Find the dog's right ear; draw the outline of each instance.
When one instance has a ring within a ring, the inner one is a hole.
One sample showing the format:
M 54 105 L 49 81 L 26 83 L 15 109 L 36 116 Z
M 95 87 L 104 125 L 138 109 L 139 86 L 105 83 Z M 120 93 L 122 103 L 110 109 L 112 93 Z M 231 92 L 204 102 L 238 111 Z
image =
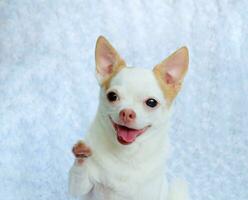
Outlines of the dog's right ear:
M 122 68 L 126 66 L 125 61 L 121 58 L 117 52 L 107 40 L 107 39 L 102 36 L 100 36 L 97 40 L 96 44 L 95 53 L 96 70 L 96 74 L 99 84 L 104 87 L 107 88 L 112 77 L 118 73 Z

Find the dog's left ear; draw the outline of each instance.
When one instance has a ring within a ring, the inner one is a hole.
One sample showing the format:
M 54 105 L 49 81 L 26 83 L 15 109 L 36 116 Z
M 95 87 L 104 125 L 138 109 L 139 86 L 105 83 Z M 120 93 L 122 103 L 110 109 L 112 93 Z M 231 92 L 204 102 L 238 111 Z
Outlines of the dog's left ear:
M 126 66 L 125 62 L 119 55 L 112 45 L 107 41 L 107 39 L 102 36 L 100 36 L 97 40 L 96 44 L 95 53 L 96 69 L 96 73 L 98 81 L 101 86 L 108 87 L 111 78 L 119 72 L 122 68 Z
M 175 98 L 181 87 L 182 82 L 188 68 L 189 58 L 188 51 L 187 47 L 182 47 L 172 54 L 167 58 L 159 64 L 154 67 L 153 71 L 163 91 L 168 102 L 171 103 L 174 98 Z

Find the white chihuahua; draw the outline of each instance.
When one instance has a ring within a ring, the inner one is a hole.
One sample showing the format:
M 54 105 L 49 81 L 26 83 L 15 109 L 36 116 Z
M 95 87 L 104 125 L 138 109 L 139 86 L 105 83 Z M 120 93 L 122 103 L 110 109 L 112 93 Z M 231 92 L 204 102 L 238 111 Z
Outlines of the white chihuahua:
M 168 186 L 164 173 L 165 169 L 165 161 L 168 154 L 168 150 L 169 144 L 167 130 L 168 117 L 171 105 L 173 101 L 180 89 L 183 79 L 188 67 L 188 51 L 186 47 L 182 47 L 159 64 L 152 71 L 146 69 L 131 67 L 127 67 L 124 61 L 117 52 L 105 38 L 101 36 L 97 40 L 95 53 L 96 63 L 96 74 L 101 87 L 100 96 L 100 102 L 95 119 L 87 135 L 85 137 L 85 143 L 79 141 L 73 148 L 73 152 L 76 157 L 75 162 L 70 171 L 69 184 L 69 189 L 70 193 L 86 200 L 184 200 L 188 198 L 187 191 L 187 185 L 182 180 Z

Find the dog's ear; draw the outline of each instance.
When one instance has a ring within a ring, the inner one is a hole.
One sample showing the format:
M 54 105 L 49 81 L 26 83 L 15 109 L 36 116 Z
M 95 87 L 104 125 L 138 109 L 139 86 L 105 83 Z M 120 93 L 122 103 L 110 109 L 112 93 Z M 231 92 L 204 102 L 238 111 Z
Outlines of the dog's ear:
M 96 75 L 100 85 L 107 87 L 111 78 L 121 70 L 126 65 L 124 61 L 113 47 L 107 40 L 107 39 L 102 36 L 101 36 L 97 39 L 95 51 L 96 71 Z
M 187 47 L 182 47 L 168 57 L 159 64 L 154 67 L 153 71 L 165 95 L 165 96 L 170 104 L 180 90 L 183 79 L 186 73 L 188 68 L 189 58 L 188 51 Z

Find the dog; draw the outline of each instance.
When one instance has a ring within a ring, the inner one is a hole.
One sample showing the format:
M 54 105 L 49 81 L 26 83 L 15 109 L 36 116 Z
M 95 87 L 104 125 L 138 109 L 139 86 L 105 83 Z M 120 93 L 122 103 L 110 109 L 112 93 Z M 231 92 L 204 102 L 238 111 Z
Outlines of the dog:
M 105 37 L 101 36 L 97 39 L 95 51 L 96 71 L 96 76 L 100 86 L 100 102 L 96 116 L 84 140 L 75 144 L 72 150 L 76 158 L 74 163 L 69 172 L 69 192 L 73 195 L 86 200 L 186 200 L 188 197 L 187 186 L 186 182 L 178 180 L 169 185 L 164 174 L 169 148 L 169 140 L 167 130 L 168 118 L 170 114 L 171 107 L 174 100 L 181 88 L 183 80 L 188 68 L 189 58 L 187 47 L 182 47 L 176 51 L 151 70 L 140 68 L 126 66 L 125 62 Z

